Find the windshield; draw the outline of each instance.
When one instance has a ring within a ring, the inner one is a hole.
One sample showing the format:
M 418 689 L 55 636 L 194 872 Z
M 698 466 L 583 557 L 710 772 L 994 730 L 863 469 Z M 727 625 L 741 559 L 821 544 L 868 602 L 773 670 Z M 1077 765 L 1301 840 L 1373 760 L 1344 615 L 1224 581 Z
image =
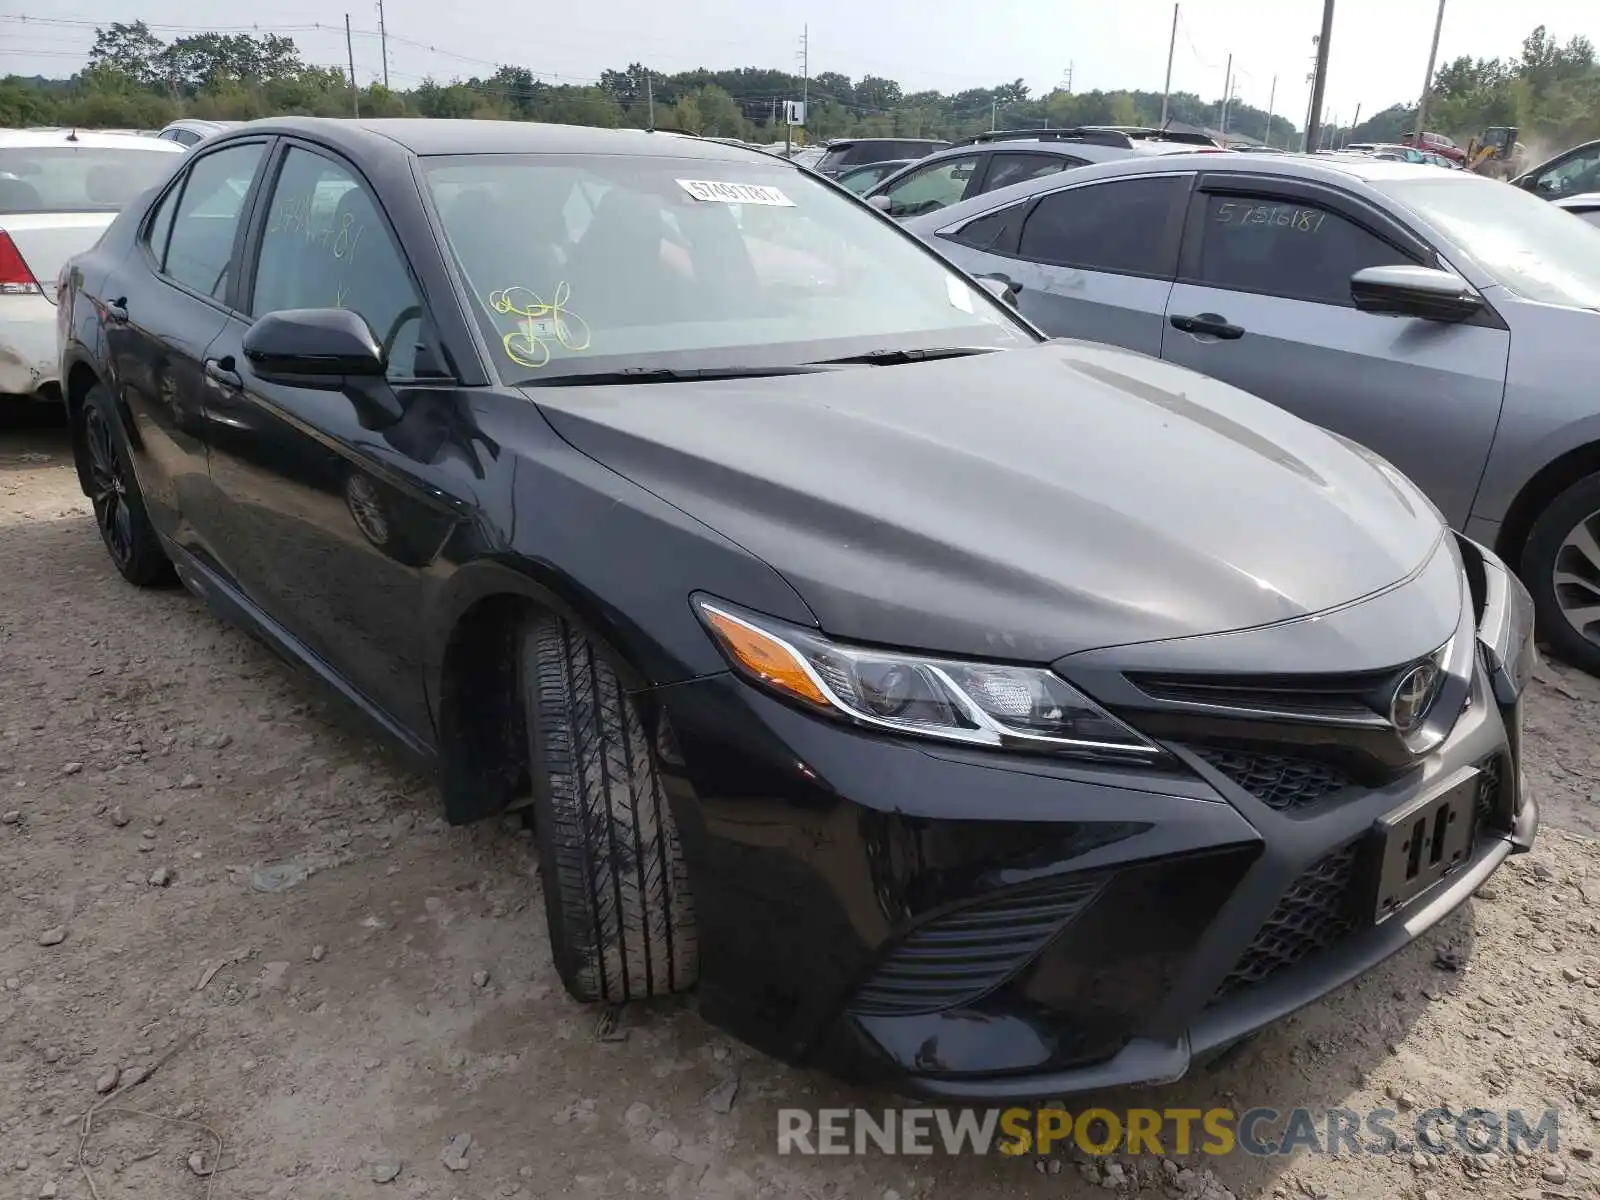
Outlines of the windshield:
M 149 151 L 126 148 L 56 146 L 0 149 L 0 214 L 76 212 L 115 212 L 169 175 L 182 156 L 172 152 L 169 144 L 151 141 L 161 149 Z
M 1445 234 L 1509 290 L 1530 300 L 1573 307 L 1600 309 L 1600 230 L 1519 188 L 1458 172 L 1436 178 L 1381 182 L 1375 185 Z
M 595 155 L 494 155 L 423 159 L 425 177 L 487 339 L 507 380 L 536 384 L 543 377 L 654 367 L 692 369 L 786 365 L 876 350 L 971 346 L 1002 349 L 1036 340 L 1004 307 L 870 212 L 814 178 L 779 163 Z

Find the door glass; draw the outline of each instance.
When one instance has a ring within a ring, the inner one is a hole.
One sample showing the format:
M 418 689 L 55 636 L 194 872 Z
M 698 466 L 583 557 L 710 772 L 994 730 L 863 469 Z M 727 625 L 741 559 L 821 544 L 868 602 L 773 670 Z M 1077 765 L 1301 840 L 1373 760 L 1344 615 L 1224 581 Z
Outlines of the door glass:
M 1025 259 L 1090 270 L 1171 278 L 1176 272 L 1175 253 L 1165 235 L 1178 194 L 1190 184 L 1186 176 L 1111 181 L 1058 192 L 1045 196 L 1029 217 L 1020 237 L 1019 254 Z
M 989 172 L 984 184 L 984 192 L 992 191 L 1031 179 L 1055 173 L 1077 164 L 1074 160 L 1047 154 L 997 153 L 992 156 Z
M 1216 287 L 1351 307 L 1350 282 L 1353 273 L 1372 266 L 1409 264 L 1412 260 L 1396 248 L 1332 211 L 1293 201 L 1211 194 L 1205 197 L 1205 217 L 1196 282 Z
M 361 315 L 386 353 L 391 378 L 413 378 L 421 326 L 421 307 L 417 290 L 365 184 L 340 162 L 303 150 L 290 147 L 273 190 L 249 310 L 255 316 L 289 309 L 344 308 Z
M 1030 202 L 1022 202 L 984 215 L 970 221 L 958 231 L 950 235 L 953 240 L 978 249 L 988 249 L 997 245 L 1023 217 L 1029 207 Z
M 961 200 L 977 166 L 977 156 L 967 156 L 947 160 L 927 167 L 909 176 L 886 192 L 890 202 L 889 216 L 903 219 L 940 209 Z
M 1542 194 L 1553 196 L 1570 195 L 1600 190 L 1600 144 L 1576 154 L 1571 158 L 1545 172 L 1538 178 L 1537 189 Z
M 178 204 L 165 259 L 165 273 L 173 279 L 205 295 L 221 298 L 226 294 L 235 238 L 243 203 L 265 148 L 260 142 L 223 149 L 200 158 L 190 171 Z

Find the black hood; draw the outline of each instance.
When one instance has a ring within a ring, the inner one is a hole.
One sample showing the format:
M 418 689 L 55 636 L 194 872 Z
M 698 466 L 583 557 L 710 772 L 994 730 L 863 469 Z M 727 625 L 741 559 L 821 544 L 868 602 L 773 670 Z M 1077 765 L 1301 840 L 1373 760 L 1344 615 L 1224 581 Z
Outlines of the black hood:
M 1420 567 L 1442 534 L 1436 511 L 1382 467 L 1319 429 L 1229 386 L 1149 357 L 1090 343 L 1055 341 L 1037 347 L 941 361 L 746 380 L 527 391 L 574 446 L 701 520 L 771 564 L 793 584 L 828 633 L 842 638 L 972 656 L 1041 662 L 1095 647 L 1255 627 L 1327 609 L 1388 588 Z

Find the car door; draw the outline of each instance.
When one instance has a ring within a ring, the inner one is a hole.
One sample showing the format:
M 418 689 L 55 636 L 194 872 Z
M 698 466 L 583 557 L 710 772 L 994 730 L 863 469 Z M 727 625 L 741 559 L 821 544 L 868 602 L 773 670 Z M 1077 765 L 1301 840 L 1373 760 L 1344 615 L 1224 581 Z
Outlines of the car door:
M 942 158 L 936 162 L 913 168 L 870 193 L 875 197 L 881 195 L 887 199 L 886 213 L 896 219 L 905 219 L 944 208 L 971 195 L 981 177 L 987 151 Z
M 951 255 L 973 274 L 999 274 L 1016 286 L 1019 310 L 1048 334 L 1110 343 L 1159 356 L 1168 295 L 1175 275 L 1184 204 L 1193 173 L 1161 173 L 1098 181 L 1066 187 L 978 218 L 957 229 L 939 233 L 965 248 Z
M 215 513 L 206 460 L 206 423 L 202 409 L 203 361 L 207 348 L 226 323 L 229 270 L 240 234 L 245 202 L 267 151 L 267 139 L 225 145 L 195 158 L 168 185 L 145 219 L 136 250 L 108 274 L 100 289 L 108 354 L 115 383 L 129 418 L 141 490 L 152 519 L 163 535 L 202 557 L 215 557 Z
M 242 312 L 231 317 L 207 355 L 207 407 L 219 432 L 212 438 L 211 475 L 228 513 L 231 571 L 246 599 L 370 708 L 413 737 L 425 739 L 431 726 L 422 683 L 424 574 L 469 506 L 472 474 L 439 451 L 438 430 L 449 427 L 461 398 L 441 364 L 420 287 L 373 189 L 351 164 L 319 146 L 285 138 L 252 221 L 238 303 Z M 373 381 L 344 380 L 338 390 L 271 382 L 252 372 L 243 345 L 252 321 L 269 312 L 338 307 L 360 314 L 387 353 L 387 378 Z
M 1350 276 L 1366 267 L 1400 264 L 1438 265 L 1434 251 L 1384 211 L 1343 190 L 1296 180 L 1215 173 L 1202 178 L 1191 200 L 1177 283 L 1170 296 L 1162 357 L 1228 382 L 1376 450 L 1418 483 L 1453 524 L 1466 521 L 1500 415 L 1509 350 L 1509 333 L 1492 310 L 1461 325 L 1359 312 L 1351 299 Z

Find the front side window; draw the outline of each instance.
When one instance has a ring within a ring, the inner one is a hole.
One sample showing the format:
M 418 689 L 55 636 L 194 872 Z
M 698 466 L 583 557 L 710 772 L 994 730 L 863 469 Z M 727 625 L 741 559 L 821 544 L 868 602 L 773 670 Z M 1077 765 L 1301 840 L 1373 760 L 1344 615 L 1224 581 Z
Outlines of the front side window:
M 504 378 L 522 382 L 650 365 L 684 369 L 792 364 L 871 350 L 953 346 L 1021 346 L 1034 340 L 1002 306 L 919 245 L 826 184 L 784 164 L 605 155 L 495 155 L 423 158 L 424 179 L 441 219 L 447 243 Z
M 265 149 L 259 142 L 225 148 L 200 158 L 189 172 L 179 197 L 164 260 L 164 274 L 200 293 L 220 299 L 226 294 L 234 245 L 244 201 Z
M 366 185 L 341 163 L 295 146 L 288 149 L 270 199 L 250 305 L 252 316 L 290 309 L 343 308 L 361 315 L 386 353 L 391 378 L 412 378 L 423 315 L 416 288 Z
M 0 148 L 0 215 L 82 212 L 115 212 L 168 177 L 182 157 L 164 146 L 142 149 L 62 146 Z
M 1033 261 L 1104 272 L 1171 277 L 1177 264 L 1168 260 L 1166 232 L 1173 215 L 1175 201 L 1188 186 L 1188 178 L 1169 176 L 1108 181 L 1046 195 L 1029 216 L 1020 236 L 1019 255 Z
M 963 156 L 932 164 L 910 174 L 883 193 L 889 200 L 888 214 L 898 219 L 905 219 L 946 207 L 963 199 L 977 168 L 978 156 Z
M 1519 188 L 1469 174 L 1453 172 L 1437 179 L 1387 181 L 1376 185 L 1462 249 L 1501 284 L 1526 299 L 1571 307 L 1600 309 L 1600 230 L 1571 219 L 1571 214 Z
M 984 183 L 984 192 L 990 191 L 1043 176 L 1056 173 L 1071 166 L 1081 165 L 1079 161 L 1053 155 L 1017 153 L 997 153 L 992 156 L 989 171 Z
M 1571 158 L 1542 173 L 1536 180 L 1536 189 L 1542 195 L 1556 197 L 1596 191 L 1600 191 L 1600 144 L 1574 154 Z
M 1321 207 L 1287 199 L 1207 194 L 1196 282 L 1209 286 L 1350 307 L 1350 276 L 1366 267 L 1409 264 L 1413 260 L 1385 241 L 1338 214 Z

